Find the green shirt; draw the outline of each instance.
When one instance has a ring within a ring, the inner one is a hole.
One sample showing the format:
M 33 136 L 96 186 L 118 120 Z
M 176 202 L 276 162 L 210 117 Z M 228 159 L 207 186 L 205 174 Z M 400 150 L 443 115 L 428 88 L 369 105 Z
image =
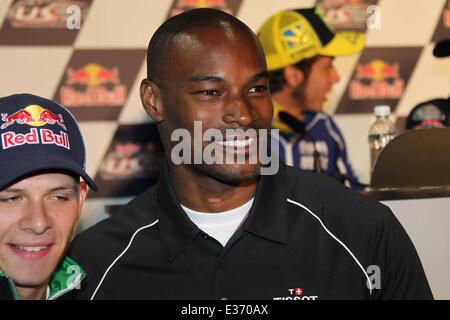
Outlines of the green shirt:
M 78 287 L 79 285 L 86 275 L 86 272 L 74 261 L 68 257 L 65 257 L 58 266 L 55 271 L 52 275 L 50 281 L 47 291 L 46 300 L 53 300 Z M 9 283 L 11 294 L 14 300 L 21 300 L 13 281 L 6 276 L 5 273 L 0 271 L 0 277 L 4 277 L 7 278 Z

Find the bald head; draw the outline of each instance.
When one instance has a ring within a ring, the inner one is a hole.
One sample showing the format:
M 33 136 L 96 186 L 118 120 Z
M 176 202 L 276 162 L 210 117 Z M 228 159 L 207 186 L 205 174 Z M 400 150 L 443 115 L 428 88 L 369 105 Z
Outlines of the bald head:
M 147 52 L 147 78 L 152 80 L 157 83 L 161 82 L 163 73 L 165 72 L 170 50 L 174 39 L 182 40 L 188 47 L 189 45 L 196 46 L 186 35 L 191 31 L 200 28 L 205 30 L 212 29 L 221 29 L 225 33 L 232 36 L 233 31 L 239 31 L 248 34 L 249 37 L 257 39 L 252 30 L 241 21 L 231 15 L 219 10 L 203 8 L 186 11 L 169 19 L 160 26 L 154 34 L 150 41 Z
M 244 24 L 232 16 L 218 10 L 206 9 L 196 9 L 176 16 L 165 22 L 156 32 L 150 42 L 148 52 L 148 78 L 141 82 L 140 92 L 142 105 L 149 116 L 157 123 L 167 158 L 171 160 L 172 172 L 182 172 L 181 175 L 187 175 L 234 185 L 257 179 L 260 164 L 250 161 L 244 164 L 202 161 L 193 163 L 188 159 L 180 164 L 176 155 L 180 145 L 175 136 L 182 132 L 188 142 L 181 154 L 192 159 L 204 153 L 198 149 L 198 140 L 191 144 L 192 137 L 196 136 L 199 128 L 202 132 L 201 137 L 214 131 L 230 135 L 228 130 L 269 129 L 273 113 L 272 102 L 268 86 L 269 78 L 264 53 L 255 34 Z M 200 141 L 201 149 L 210 148 L 216 144 L 206 141 Z M 249 159 L 258 154 L 249 152 L 241 153 Z M 226 150 L 222 149 L 213 153 L 223 155 Z

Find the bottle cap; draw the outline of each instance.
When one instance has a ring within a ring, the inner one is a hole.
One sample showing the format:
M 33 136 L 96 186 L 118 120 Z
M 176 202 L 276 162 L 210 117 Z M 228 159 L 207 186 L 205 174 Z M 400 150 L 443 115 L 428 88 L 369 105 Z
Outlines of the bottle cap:
M 379 105 L 374 107 L 374 113 L 377 117 L 381 117 L 390 115 L 391 111 L 391 110 L 389 105 Z

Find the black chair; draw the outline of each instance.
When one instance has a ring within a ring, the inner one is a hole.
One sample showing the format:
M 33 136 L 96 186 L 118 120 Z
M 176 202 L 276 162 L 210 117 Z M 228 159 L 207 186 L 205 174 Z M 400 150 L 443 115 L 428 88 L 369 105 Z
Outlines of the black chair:
M 426 129 L 407 131 L 399 135 L 386 146 L 379 155 L 373 167 L 368 195 L 378 199 L 396 199 L 450 196 L 450 128 L 437 128 L 433 129 Z M 379 193 L 384 191 L 384 196 Z

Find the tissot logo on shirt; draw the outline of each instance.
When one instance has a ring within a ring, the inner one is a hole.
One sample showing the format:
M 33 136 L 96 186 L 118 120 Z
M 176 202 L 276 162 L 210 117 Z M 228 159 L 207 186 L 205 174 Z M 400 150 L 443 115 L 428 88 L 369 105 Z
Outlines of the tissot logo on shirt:
M 303 288 L 301 287 L 298 287 L 294 288 L 289 288 L 287 291 L 287 296 L 279 297 L 274 297 L 273 300 L 318 300 L 320 296 L 316 295 L 313 295 L 305 294 Z

